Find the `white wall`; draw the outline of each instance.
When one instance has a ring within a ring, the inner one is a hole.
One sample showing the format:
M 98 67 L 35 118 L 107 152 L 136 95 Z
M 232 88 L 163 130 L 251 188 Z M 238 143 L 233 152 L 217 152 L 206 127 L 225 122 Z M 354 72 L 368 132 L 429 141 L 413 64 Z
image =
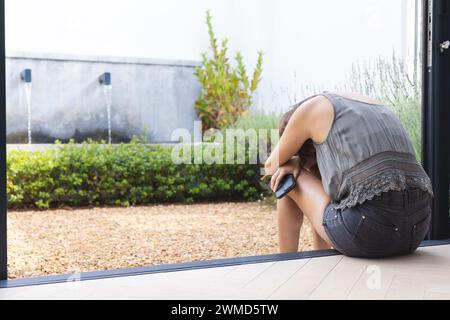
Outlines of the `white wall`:
M 198 60 L 200 53 L 209 47 L 204 21 L 204 13 L 208 8 L 212 10 L 218 37 L 230 37 L 231 53 L 238 48 L 242 51 L 250 69 L 254 64 L 257 50 L 261 49 L 265 52 L 264 77 L 259 94 L 258 106 L 267 109 L 285 108 L 301 97 L 301 87 L 307 84 L 320 85 L 331 88 L 335 83 L 344 81 L 353 63 L 381 55 L 390 56 L 394 50 L 401 55 L 407 55 L 406 33 L 410 32 L 405 23 L 411 23 L 405 8 L 410 8 L 413 0 L 219 0 L 6 0 L 6 45 L 8 51 L 47 52 L 53 53 L 107 55 L 136 57 Z

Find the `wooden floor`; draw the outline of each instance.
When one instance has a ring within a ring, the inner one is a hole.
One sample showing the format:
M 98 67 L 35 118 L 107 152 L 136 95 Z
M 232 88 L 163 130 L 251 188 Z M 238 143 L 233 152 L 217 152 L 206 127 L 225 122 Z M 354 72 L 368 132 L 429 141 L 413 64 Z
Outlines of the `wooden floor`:
M 450 245 L 422 247 L 413 255 L 381 260 L 367 260 L 336 256 L 254 264 L 127 277 L 77 282 L 75 276 L 72 282 L 40 286 L 4 289 L 0 289 L 0 299 L 183 299 L 315 299 L 450 299 Z

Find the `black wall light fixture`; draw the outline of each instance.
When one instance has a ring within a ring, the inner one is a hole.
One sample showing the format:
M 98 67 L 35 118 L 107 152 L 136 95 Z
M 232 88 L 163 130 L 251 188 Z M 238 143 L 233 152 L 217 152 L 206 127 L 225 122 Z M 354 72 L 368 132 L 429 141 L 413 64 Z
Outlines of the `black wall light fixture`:
M 21 80 L 26 83 L 32 83 L 32 70 L 30 69 L 26 69 L 21 72 Z
M 99 78 L 99 82 L 100 84 L 108 86 L 112 84 L 112 82 L 111 73 L 107 72 L 104 72 Z

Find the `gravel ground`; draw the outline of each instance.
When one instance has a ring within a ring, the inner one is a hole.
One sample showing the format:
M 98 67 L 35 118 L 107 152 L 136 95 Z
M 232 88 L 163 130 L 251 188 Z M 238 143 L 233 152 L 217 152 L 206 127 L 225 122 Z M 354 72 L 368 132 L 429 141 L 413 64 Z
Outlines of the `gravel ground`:
M 142 266 L 155 265 L 230 257 L 270 254 L 278 252 L 278 242 L 276 212 L 273 207 L 258 203 L 222 203 L 220 204 L 163 205 L 123 208 L 101 208 L 74 210 L 34 211 L 10 211 L 8 214 L 9 278 L 15 278 Z M 312 249 L 310 225 L 306 222 L 301 234 L 300 251 Z

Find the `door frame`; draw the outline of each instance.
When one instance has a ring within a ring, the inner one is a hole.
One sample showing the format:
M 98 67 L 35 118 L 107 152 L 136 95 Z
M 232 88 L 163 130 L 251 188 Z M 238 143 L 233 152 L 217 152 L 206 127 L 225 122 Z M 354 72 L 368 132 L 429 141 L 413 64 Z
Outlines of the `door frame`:
M 5 47 L 5 0 L 0 0 L 0 280 L 7 278 L 7 205 L 6 172 L 6 92 Z
M 450 139 L 450 49 L 442 52 L 439 44 L 450 39 L 450 0 L 423 0 L 423 49 L 422 53 L 423 69 L 423 106 L 422 111 L 423 115 L 422 126 L 422 163 L 425 170 L 431 179 L 434 193 L 431 228 L 428 236 L 428 240 L 436 240 L 450 238 L 449 191 Z

